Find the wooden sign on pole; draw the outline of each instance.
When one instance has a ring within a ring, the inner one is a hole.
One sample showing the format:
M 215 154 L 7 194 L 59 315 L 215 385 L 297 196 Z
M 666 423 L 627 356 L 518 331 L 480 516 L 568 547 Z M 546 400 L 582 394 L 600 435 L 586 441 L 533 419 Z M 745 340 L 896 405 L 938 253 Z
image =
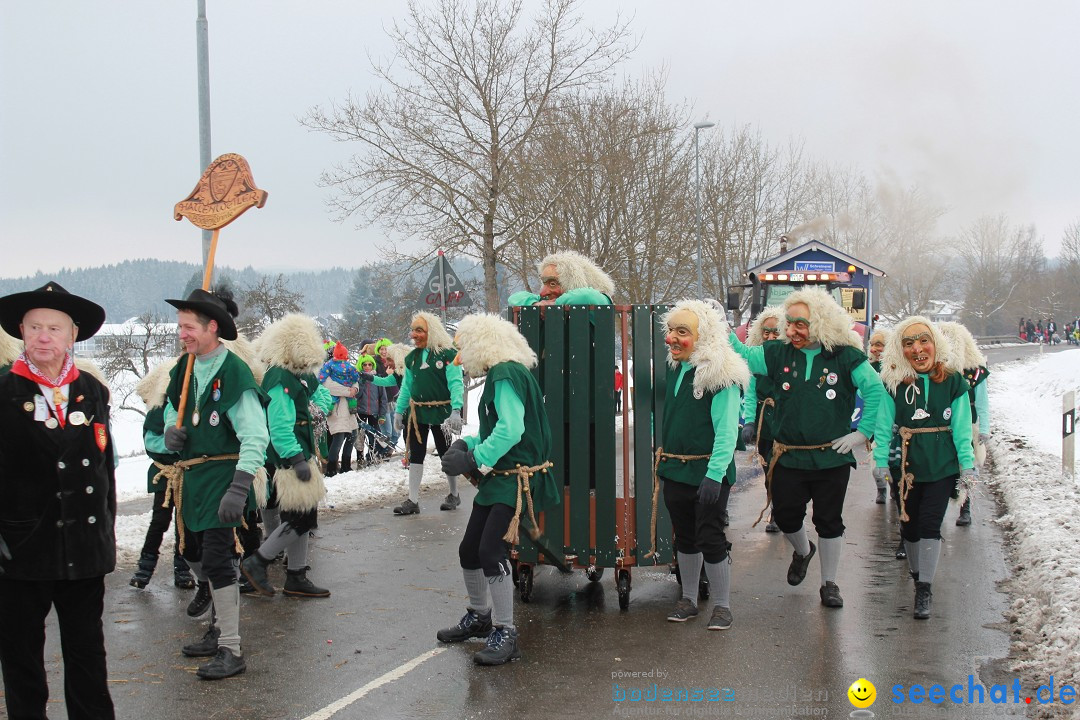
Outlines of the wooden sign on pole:
M 249 166 L 245 158 L 238 154 L 228 153 L 218 157 L 206 168 L 194 189 L 188 197 L 174 205 L 174 219 L 178 221 L 185 217 L 200 229 L 213 231 L 201 289 L 209 291 L 219 233 L 220 229 L 232 222 L 251 207 L 263 208 L 269 193 L 256 186 Z M 177 427 L 182 427 L 194 358 L 194 354 L 189 353 L 178 408 Z

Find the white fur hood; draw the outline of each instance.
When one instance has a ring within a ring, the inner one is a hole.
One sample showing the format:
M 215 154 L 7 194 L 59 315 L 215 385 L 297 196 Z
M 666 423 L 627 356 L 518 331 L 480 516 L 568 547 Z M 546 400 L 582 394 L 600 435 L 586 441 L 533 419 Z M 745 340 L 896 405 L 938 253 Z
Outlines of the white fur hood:
M 749 383 L 750 373 L 746 363 L 731 346 L 729 338 L 730 330 L 725 319 L 716 309 L 702 301 L 694 300 L 683 300 L 673 307 L 661 318 L 665 328 L 671 316 L 679 311 L 686 310 L 696 314 L 699 323 L 698 332 L 699 336 L 688 362 L 695 368 L 694 389 L 709 392 L 715 392 L 729 385 L 735 385 L 744 390 Z M 670 367 L 677 367 L 676 363 L 668 353 L 668 360 Z
M 493 366 L 503 362 L 511 361 L 520 363 L 529 369 L 537 365 L 537 357 L 525 339 L 513 324 L 497 315 L 489 314 L 468 315 L 459 322 L 457 332 L 457 341 L 461 366 L 471 377 L 478 377 L 486 374 Z
M 12 364 L 18 357 L 22 350 L 22 345 L 21 341 L 11 336 L 0 328 L 0 366 Z
M 882 353 L 880 377 L 885 386 L 894 395 L 898 387 L 907 379 L 914 379 L 918 375 L 903 354 L 903 337 L 910 327 L 916 324 L 922 324 L 928 327 L 935 346 L 935 361 L 946 363 L 946 367 L 950 367 L 951 346 L 936 324 L 921 316 L 911 316 L 903 320 L 891 329 L 887 338 L 885 348 Z
M 136 385 L 135 390 L 147 408 L 149 410 L 164 406 L 167 391 L 170 379 L 170 371 L 175 366 L 175 362 L 164 362 L 154 367 Z
M 324 359 L 323 341 L 318 326 L 312 318 L 301 314 L 292 313 L 269 325 L 256 342 L 259 361 L 267 366 L 279 366 L 294 374 L 298 374 L 314 372 L 320 368 Z
M 574 251 L 563 251 L 550 254 L 543 258 L 538 265 L 538 271 L 542 274 L 543 268 L 549 265 L 554 265 L 558 274 L 559 282 L 565 291 L 574 290 L 581 288 L 592 288 L 612 298 L 615 287 L 612 278 L 589 258 L 582 254 Z
M 810 320 L 809 337 L 810 342 L 820 342 L 823 349 L 831 352 L 844 346 L 850 346 L 862 350 L 862 339 L 852 328 L 852 320 L 846 311 L 824 289 L 815 287 L 802 289 L 792 293 L 785 298 L 783 306 L 784 316 L 780 321 L 781 340 L 787 342 L 786 335 L 787 324 L 786 317 L 787 310 L 794 304 L 805 303 L 809 309 Z
M 428 330 L 428 334 L 427 349 L 434 353 L 450 348 L 453 344 L 452 338 L 448 334 L 439 318 L 431 313 L 422 311 L 417 313 L 413 317 L 413 322 L 419 318 L 425 320 Z
M 747 345 L 754 346 L 762 345 L 764 341 L 763 330 L 763 325 L 766 320 L 773 318 L 777 320 L 777 328 L 781 327 L 785 316 L 782 308 L 778 306 L 769 306 L 762 310 L 754 320 L 749 328 L 747 335 Z
M 960 323 L 948 321 L 938 323 L 938 328 L 950 344 L 952 351 L 949 357 L 949 368 L 958 372 L 987 366 L 987 360 L 984 354 L 978 347 L 974 338 L 968 329 Z

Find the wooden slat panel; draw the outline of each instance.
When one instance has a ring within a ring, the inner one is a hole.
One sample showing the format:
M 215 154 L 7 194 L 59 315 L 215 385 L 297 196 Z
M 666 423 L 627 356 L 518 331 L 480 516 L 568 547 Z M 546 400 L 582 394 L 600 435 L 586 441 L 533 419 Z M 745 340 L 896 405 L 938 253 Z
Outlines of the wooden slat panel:
M 568 398 L 567 412 L 569 434 L 567 442 L 567 459 L 570 481 L 570 547 L 568 551 L 586 560 L 590 550 L 590 517 L 589 508 L 591 464 L 591 419 L 593 415 L 592 368 L 592 328 L 589 310 L 583 306 L 574 306 L 569 309 L 568 342 L 569 353 L 567 362 Z
M 615 359 L 615 313 L 613 307 L 597 307 L 592 312 L 592 320 L 594 328 L 592 397 L 594 404 L 595 432 L 592 459 L 596 487 L 595 492 L 595 536 L 594 554 L 599 565 L 613 568 L 616 557 L 615 537 L 617 533 L 615 512 L 616 464 L 614 381 Z
M 567 314 L 559 309 L 550 306 L 545 312 L 543 327 L 543 344 L 544 354 L 539 366 L 541 370 L 541 387 L 551 389 L 545 391 L 545 403 L 551 432 L 552 448 L 550 459 L 554 464 L 553 471 L 560 489 L 564 488 L 568 477 L 567 471 L 565 437 L 566 433 L 565 380 L 566 334 Z M 545 535 L 552 544 L 565 550 L 565 502 L 545 513 L 542 521 Z

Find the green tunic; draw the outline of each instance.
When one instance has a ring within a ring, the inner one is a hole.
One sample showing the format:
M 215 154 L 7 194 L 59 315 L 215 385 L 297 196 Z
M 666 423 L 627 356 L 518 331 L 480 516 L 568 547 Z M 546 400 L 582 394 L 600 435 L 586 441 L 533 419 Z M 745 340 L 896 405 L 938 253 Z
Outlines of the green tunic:
M 448 348 L 438 352 L 427 351 L 426 367 L 422 367 L 425 350 L 417 348 L 411 351 L 405 358 L 405 365 L 410 374 L 410 383 L 408 387 L 408 398 L 399 395 L 399 409 L 404 405 L 407 409 L 409 397 L 415 402 L 449 401 L 445 405 L 425 406 L 416 405 L 416 421 L 421 424 L 434 425 L 440 424 L 450 416 L 452 409 L 450 401 L 451 395 L 447 377 L 447 367 L 451 365 L 457 353 L 456 349 Z
M 894 431 L 888 451 L 880 446 L 875 449 L 875 460 L 878 466 L 883 466 L 886 452 L 895 459 L 894 466 L 899 467 L 901 438 L 896 429 L 902 427 L 913 428 L 950 427 L 952 431 L 916 434 L 911 437 L 908 450 L 906 471 L 912 473 L 916 483 L 933 482 L 958 475 L 962 467 L 972 467 L 971 424 L 967 414 L 966 394 L 968 390 L 967 382 L 960 374 L 951 374 L 941 383 L 932 383 L 926 375 L 919 375 L 912 385 L 901 383 L 894 394 L 887 391 L 887 399 L 882 408 L 882 420 L 887 420 L 886 415 L 893 407 L 892 419 Z M 915 387 L 919 387 L 921 392 L 914 392 Z M 913 418 L 925 414 L 920 420 Z M 880 431 L 884 435 L 884 422 Z
M 179 458 L 186 460 L 198 457 L 240 453 L 240 443 L 228 417 L 227 413 L 239 399 L 242 393 L 250 389 L 256 392 L 264 408 L 268 400 L 256 382 L 249 368 L 233 352 L 228 352 L 220 368 L 207 387 L 198 387 L 199 397 L 195 398 L 195 387 L 190 388 L 183 424 L 187 431 L 187 440 Z M 240 523 L 222 523 L 217 517 L 221 499 L 231 483 L 237 466 L 236 459 L 203 463 L 192 467 L 185 471 L 182 502 L 183 519 L 187 528 L 193 532 L 222 527 L 238 527 Z M 167 395 L 173 408 L 178 408 L 187 357 L 182 356 L 171 372 Z M 193 425 L 192 416 L 197 406 L 200 417 L 198 425 Z M 249 509 L 254 507 L 253 498 L 249 495 Z
M 149 409 L 143 422 L 143 432 L 144 438 L 149 434 L 163 437 L 164 431 L 164 405 Z M 165 491 L 166 487 L 166 480 L 162 477 L 155 482 L 154 478 L 159 472 L 158 467 L 153 462 L 148 466 L 147 489 L 148 494 Z M 175 463 L 179 458 L 178 454 L 156 452 L 147 447 L 147 454 L 151 461 L 154 461 L 167 465 Z
M 735 483 L 734 452 L 736 444 L 734 437 L 728 438 L 731 457 L 727 463 L 711 458 L 717 449 L 716 420 L 714 416 L 715 398 L 726 391 L 738 393 L 730 386 L 713 391 L 703 391 L 699 398 L 693 388 L 696 368 L 687 364 L 674 368 L 668 367 L 663 424 L 663 452 L 676 455 L 705 455 L 710 457 L 694 460 L 684 460 L 665 458 L 660 461 L 657 472 L 662 478 L 698 487 L 706 476 L 716 479 L 721 475 L 719 467 L 723 468 L 723 481 L 731 485 Z M 730 417 L 732 434 L 737 435 L 737 419 Z
M 551 433 L 541 391 L 533 375 L 518 362 L 502 362 L 489 369 L 477 410 L 479 419 L 479 443 L 483 443 L 494 431 L 499 421 L 495 400 L 496 384 L 501 381 L 508 383 L 522 405 L 524 429 L 519 441 L 498 458 L 493 467 L 495 471 L 512 470 L 519 466 L 534 467 L 542 464 L 550 458 L 551 446 Z M 475 503 L 487 506 L 499 503 L 515 508 L 517 500 L 517 476 L 490 472 L 480 479 Z M 560 489 L 553 472 L 538 472 L 530 480 L 535 512 L 562 503 Z
M 269 394 L 273 389 L 280 387 L 291 402 L 291 408 L 283 408 L 280 414 L 274 412 L 274 403 L 268 409 L 268 422 L 272 441 L 267 450 L 267 460 L 280 468 L 288 464 L 283 462 L 298 452 L 302 452 L 305 458 L 311 458 L 314 453 L 314 434 L 309 407 L 309 402 L 320 385 L 313 375 L 309 374 L 299 376 L 280 366 L 272 366 L 267 369 L 262 382 L 262 389 Z M 281 446 L 273 440 L 278 436 L 285 438 L 286 433 L 291 433 L 292 443 L 281 442 Z

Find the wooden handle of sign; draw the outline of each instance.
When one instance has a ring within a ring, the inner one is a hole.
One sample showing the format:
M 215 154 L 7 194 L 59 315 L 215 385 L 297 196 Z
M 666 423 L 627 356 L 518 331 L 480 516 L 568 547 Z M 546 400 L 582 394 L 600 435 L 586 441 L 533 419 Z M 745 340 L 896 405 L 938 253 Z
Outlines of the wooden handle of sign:
M 177 429 L 182 427 L 188 396 L 195 354 L 188 354 L 179 403 L 177 410 L 178 414 L 176 424 Z M 213 230 L 203 280 L 202 289 L 209 291 L 220 228 Z

